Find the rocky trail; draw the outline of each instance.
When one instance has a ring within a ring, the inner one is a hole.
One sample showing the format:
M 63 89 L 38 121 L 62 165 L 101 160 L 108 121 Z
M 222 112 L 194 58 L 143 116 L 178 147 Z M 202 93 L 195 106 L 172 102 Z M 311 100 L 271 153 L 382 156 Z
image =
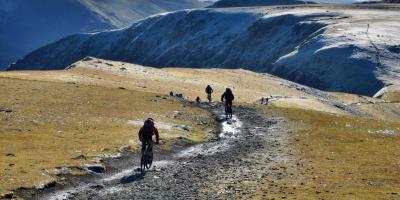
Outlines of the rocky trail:
M 268 176 L 278 179 L 286 173 L 281 170 L 276 170 L 271 166 L 287 162 L 291 159 L 284 149 L 287 139 L 286 135 L 287 131 L 283 126 L 285 119 L 275 116 L 268 116 L 251 107 L 239 106 L 234 108 L 235 116 L 230 121 L 225 119 L 223 113 L 223 104 L 204 104 L 200 106 L 211 111 L 221 124 L 221 131 L 216 138 L 208 142 L 186 147 L 166 153 L 158 152 L 156 146 L 155 160 L 151 169 L 143 176 L 138 169 L 139 164 L 139 155 L 134 155 L 112 164 L 115 170 L 101 174 L 93 175 L 89 178 L 75 178 L 67 188 L 59 188 L 41 193 L 37 193 L 30 199 L 206 199 L 228 199 L 237 198 L 246 199 L 267 188 L 266 186 L 260 187 Z M 271 187 L 275 185 L 268 183 Z

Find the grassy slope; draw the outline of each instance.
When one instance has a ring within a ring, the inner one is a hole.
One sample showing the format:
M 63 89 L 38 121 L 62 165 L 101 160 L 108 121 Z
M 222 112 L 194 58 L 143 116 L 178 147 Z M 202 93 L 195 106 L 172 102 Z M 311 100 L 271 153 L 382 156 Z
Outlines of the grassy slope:
M 19 117 L 10 118 L 11 114 L 0 113 L 2 125 L 0 131 L 2 137 L 1 142 L 26 135 L 21 141 L 31 140 L 32 135 L 46 137 L 50 136 L 62 142 L 72 140 L 76 142 L 77 149 L 81 149 L 89 155 L 97 144 L 94 154 L 104 154 L 98 150 L 105 147 L 115 153 L 115 148 L 127 143 L 126 137 L 134 137 L 138 127 L 133 127 L 126 124 L 127 119 L 140 120 L 144 117 L 142 112 L 146 112 L 146 117 L 151 113 L 159 120 L 175 124 L 186 124 L 195 126 L 194 140 L 200 139 L 204 128 L 193 125 L 191 112 L 201 116 L 203 121 L 209 119 L 206 113 L 196 109 L 186 108 L 175 102 L 156 98 L 157 93 L 167 94 L 171 91 L 182 93 L 190 99 L 200 96 L 204 100 L 204 87 L 210 83 L 215 89 L 214 99 L 218 99 L 225 87 L 232 87 L 237 97 L 236 102 L 251 103 L 263 96 L 276 95 L 286 97 L 277 99 L 268 107 L 267 112 L 276 112 L 279 116 L 283 115 L 296 124 L 290 129 L 299 129 L 289 139 L 291 143 L 288 148 L 298 161 L 288 162 L 282 169 L 288 169 L 291 176 L 260 187 L 271 196 L 294 193 L 299 197 L 306 198 L 311 195 L 316 198 L 322 195 L 333 198 L 348 191 L 359 194 L 363 191 L 369 191 L 371 187 L 359 184 L 355 176 L 373 176 L 391 177 L 397 172 L 394 167 L 384 168 L 386 164 L 397 162 L 395 153 L 389 154 L 384 152 L 399 150 L 395 147 L 398 135 L 390 136 L 379 133 L 367 133 L 379 129 L 391 129 L 397 126 L 399 104 L 379 103 L 380 100 L 348 94 L 336 93 L 329 93 L 332 97 L 345 104 L 351 104 L 369 113 L 370 119 L 351 116 L 311 95 L 289 86 L 293 83 L 265 74 L 258 74 L 243 70 L 201 69 L 186 69 L 170 68 L 162 69 L 148 68 L 131 64 L 95 59 L 76 63 L 73 68 L 64 71 L 4 72 L 0 73 L 0 91 L 9 93 L 0 97 L 0 106 L 17 110 L 12 114 Z M 65 163 L 61 162 L 47 164 L 48 160 L 38 161 L 31 160 L 24 163 L 34 165 L 36 182 L 46 178 L 39 173 L 40 169 L 48 169 Z M 8 159 L 0 169 L 10 169 L 14 174 L 9 174 L 9 179 L 19 172 L 8 165 L 19 160 L 18 155 L 14 158 L 0 157 Z M 373 174 L 365 170 L 357 175 L 355 168 L 367 163 Z M 185 114 L 177 119 L 170 118 L 174 110 L 186 110 Z M 69 159 L 81 153 L 72 151 L 60 161 L 77 162 Z M 6 136 L 3 124 L 11 124 L 15 124 L 6 130 L 13 134 Z M 28 121 L 36 118 L 40 115 L 41 119 L 35 124 Z M 21 148 L 33 149 L 32 153 L 38 150 L 30 145 Z M 42 149 L 40 155 L 48 154 L 47 147 Z M 389 187 L 396 187 L 396 183 L 388 181 Z M 376 188 L 377 195 L 383 192 L 383 188 Z M 324 188 L 332 193 L 321 194 Z M 378 119 L 392 121 L 385 124 Z M 39 137 L 36 144 L 44 143 Z M 347 171 L 352 172 L 352 176 L 346 176 Z M 347 180 L 339 187 L 341 179 Z M 2 147 L 0 156 L 6 153 Z M 96 137 L 86 137 L 85 134 L 89 134 Z M 382 148 L 378 148 L 375 144 L 381 144 Z M 349 167 L 341 169 L 342 164 Z M 124 86 L 127 90 L 117 89 Z M 351 126 L 345 126 L 348 121 Z M 332 172 L 326 170 L 335 168 Z M 332 157 L 334 161 L 327 159 Z
M 270 107 L 263 107 L 264 112 L 272 112 L 284 116 L 291 121 L 292 127 L 287 127 L 296 130 L 289 133 L 288 146 L 288 153 L 293 159 L 284 166 L 277 167 L 283 167 L 287 173 L 281 180 L 275 180 L 274 184 L 265 184 L 256 198 L 285 196 L 291 199 L 400 199 L 400 148 L 399 144 L 400 138 L 399 134 L 384 134 L 383 131 L 395 131 L 400 134 L 400 118 L 389 121 L 379 120 L 370 118 L 338 115 L 300 109 L 293 109 Z
M 130 89 L 149 92 L 156 92 L 166 94 L 172 91 L 176 93 L 181 93 L 193 100 L 198 96 L 205 101 L 206 98 L 204 90 L 207 84 L 211 84 L 214 89 L 214 100 L 219 100 L 220 96 L 226 87 L 231 87 L 236 95 L 236 101 L 250 103 L 257 101 L 262 97 L 275 96 L 280 96 L 284 98 L 276 99 L 275 103 L 284 107 L 295 107 L 302 108 L 307 103 L 310 110 L 311 109 L 335 113 L 343 113 L 343 111 L 333 106 L 327 104 L 321 101 L 311 94 L 305 93 L 293 87 L 294 83 L 268 74 L 261 74 L 243 70 L 205 69 L 169 68 L 162 69 L 150 68 L 132 64 L 95 59 L 88 61 L 83 61 L 75 63 L 71 69 L 63 71 L 31 72 L 9 72 L 0 74 L 0 76 L 15 77 L 33 80 L 46 80 L 51 81 L 74 82 L 95 85 L 119 87 L 122 86 Z M 355 95 L 353 95 L 355 100 L 359 98 Z
M 116 154 L 119 147 L 129 145 L 136 151 L 138 142 L 137 137 L 138 126 L 127 124 L 128 120 L 136 120 L 141 121 L 147 117 L 153 117 L 156 121 L 171 124 L 188 125 L 194 128 L 186 133 L 181 131 L 161 129 L 161 136 L 165 143 L 161 148 L 167 148 L 175 139 L 177 135 L 188 134 L 191 140 L 199 141 L 203 140 L 204 133 L 213 127 L 213 122 L 208 113 L 202 110 L 184 106 L 175 100 L 160 98 L 156 94 L 150 93 L 94 86 L 55 82 L 36 81 L 7 78 L 0 78 L 0 108 L 13 109 L 11 113 L 0 112 L 0 193 L 18 187 L 30 187 L 39 182 L 54 179 L 53 172 L 56 167 L 73 165 L 79 165 L 85 163 L 93 163 L 96 156 L 100 156 Z M 80 155 L 84 155 L 87 160 L 73 160 Z M 182 115 L 175 116 L 174 111 L 181 111 Z M 199 126 L 197 122 L 204 122 L 208 125 Z M 16 156 L 6 156 L 11 153 Z

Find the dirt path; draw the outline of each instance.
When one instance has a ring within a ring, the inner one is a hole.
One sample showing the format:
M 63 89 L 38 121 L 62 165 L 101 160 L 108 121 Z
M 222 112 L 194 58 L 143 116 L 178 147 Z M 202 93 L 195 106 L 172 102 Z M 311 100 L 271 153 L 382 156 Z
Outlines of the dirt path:
M 166 155 L 155 155 L 156 159 L 154 167 L 143 176 L 137 171 L 138 161 L 138 155 L 131 158 L 129 162 L 134 163 L 132 167 L 122 167 L 113 174 L 105 174 L 83 181 L 77 182 L 74 187 L 64 189 L 44 194 L 38 194 L 32 199 L 197 199 L 202 198 L 223 199 L 239 197 L 244 199 L 253 196 L 263 188 L 258 187 L 263 183 L 265 177 L 273 177 L 277 179 L 284 174 L 280 171 L 274 171 L 271 166 L 278 163 L 284 163 L 289 159 L 284 150 L 286 138 L 286 132 L 283 127 L 284 119 L 265 115 L 252 108 L 239 106 L 235 108 L 235 117 L 230 121 L 224 121 L 221 105 L 203 106 L 215 113 L 222 126 L 222 132 L 216 140 L 185 148 L 178 152 L 171 152 Z

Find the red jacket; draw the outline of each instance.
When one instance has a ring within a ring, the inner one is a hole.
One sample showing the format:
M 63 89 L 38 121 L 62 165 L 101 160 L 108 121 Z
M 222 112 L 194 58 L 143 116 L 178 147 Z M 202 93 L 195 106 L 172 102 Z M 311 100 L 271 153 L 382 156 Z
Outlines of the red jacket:
M 142 126 L 138 134 L 138 136 L 141 142 L 142 141 L 144 140 L 142 139 L 152 139 L 152 136 L 155 135 L 156 137 L 156 141 L 159 141 L 159 136 L 158 129 L 154 126 L 148 128 L 144 126 Z

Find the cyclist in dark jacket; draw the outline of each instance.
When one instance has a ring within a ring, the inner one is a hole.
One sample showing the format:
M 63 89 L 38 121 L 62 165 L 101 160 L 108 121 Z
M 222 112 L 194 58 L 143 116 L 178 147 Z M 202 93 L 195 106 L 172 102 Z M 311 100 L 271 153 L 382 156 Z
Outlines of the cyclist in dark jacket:
M 153 146 L 153 135 L 157 136 L 156 137 L 156 144 L 159 144 L 159 135 L 158 130 L 155 126 L 154 124 L 154 120 L 152 118 L 148 118 L 144 123 L 144 124 L 141 128 L 138 134 L 139 139 L 142 143 L 142 151 L 145 151 L 146 149 L 146 144 L 150 151 L 151 151 Z
M 225 103 L 226 107 L 231 106 L 232 106 L 234 98 L 234 96 L 232 90 L 230 88 L 226 88 L 226 91 L 222 94 L 221 99 L 222 103 L 225 99 Z
M 213 92 L 213 90 L 211 86 L 209 85 L 208 84 L 205 90 L 205 91 L 207 94 L 207 98 L 209 101 L 210 103 L 212 101 L 212 97 L 211 96 Z

